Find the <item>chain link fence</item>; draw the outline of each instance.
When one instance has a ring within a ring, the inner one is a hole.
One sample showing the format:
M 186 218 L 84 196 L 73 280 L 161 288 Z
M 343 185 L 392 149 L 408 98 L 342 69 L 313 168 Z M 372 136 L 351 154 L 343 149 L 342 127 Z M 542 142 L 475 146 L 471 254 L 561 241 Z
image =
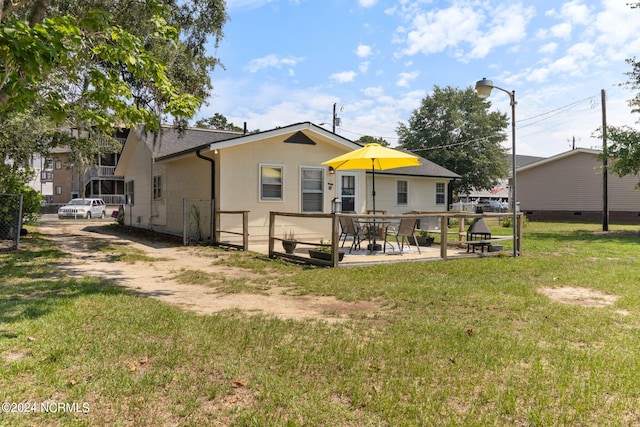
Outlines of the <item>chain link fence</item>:
M 23 196 L 20 194 L 0 194 L 0 251 L 18 250 L 22 226 L 22 218 Z
M 183 199 L 183 245 L 193 245 L 212 244 L 213 228 L 212 214 L 213 210 L 213 200 L 207 199 Z

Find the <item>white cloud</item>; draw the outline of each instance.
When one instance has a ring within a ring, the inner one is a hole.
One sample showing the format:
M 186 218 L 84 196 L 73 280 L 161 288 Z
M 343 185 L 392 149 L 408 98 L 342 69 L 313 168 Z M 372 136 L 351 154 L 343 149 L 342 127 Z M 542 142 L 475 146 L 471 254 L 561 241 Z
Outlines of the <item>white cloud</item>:
M 587 5 L 582 4 L 582 0 L 572 0 L 561 5 L 560 11 L 555 9 L 551 9 L 545 12 L 546 16 L 555 18 L 582 25 L 590 25 L 592 21 L 591 10 Z
M 294 67 L 296 65 L 305 59 L 301 57 L 287 57 L 283 58 L 275 54 L 271 54 L 264 57 L 260 58 L 253 59 L 244 69 L 248 71 L 254 73 L 262 69 L 269 68 L 282 68 L 282 66 Z
M 377 2 L 377 0 L 358 0 L 359 5 L 362 7 L 368 8 L 374 6 Z
M 396 83 L 397 86 L 404 87 L 408 87 L 410 82 L 414 80 L 420 75 L 420 71 L 416 71 L 408 73 L 404 72 L 403 72 L 399 74 L 399 77 Z
M 345 83 L 352 82 L 355 78 L 357 75 L 357 73 L 353 71 L 343 71 L 345 72 L 335 73 L 330 76 L 330 79 L 335 81 L 339 83 Z
M 369 57 L 372 51 L 371 47 L 366 45 L 360 44 L 356 49 L 355 53 L 358 57 L 363 58 Z
M 405 55 L 413 55 L 418 53 L 429 54 L 440 52 L 449 47 L 456 46 L 468 38 L 470 34 L 477 34 L 479 25 L 483 17 L 477 13 L 470 7 L 462 7 L 454 6 L 447 9 L 442 9 L 418 13 L 411 21 L 405 42 L 407 46 L 401 53 Z M 404 32 L 404 28 L 399 28 L 397 32 Z
M 474 46 L 469 55 L 472 58 L 483 58 L 492 50 L 496 47 L 501 46 L 518 43 L 526 38 L 526 27 L 528 23 L 534 15 L 534 7 L 524 8 L 519 4 L 515 4 L 505 7 L 499 6 L 493 13 L 494 18 L 488 25 L 488 30 L 478 38 L 469 39 L 469 42 Z
M 381 96 L 384 92 L 384 91 L 383 87 L 379 86 L 375 87 L 368 87 L 362 90 L 362 92 L 365 96 L 372 97 L 377 97 Z
M 595 21 L 595 27 L 599 33 L 598 42 L 606 46 L 614 46 L 627 51 L 629 56 L 637 55 L 639 47 L 638 34 L 640 31 L 640 11 L 636 9 L 631 9 L 627 4 L 627 2 L 615 0 L 603 0 L 604 11 L 597 15 Z
M 370 64 L 370 62 L 368 61 L 363 61 L 358 67 L 359 70 L 361 74 L 366 74 L 368 71 Z
M 420 3 L 407 3 L 402 7 L 407 25 L 397 27 L 393 40 L 407 45 L 398 55 L 414 55 L 418 53 L 428 55 L 451 49 L 457 58 L 464 62 L 474 58 L 483 58 L 496 47 L 518 43 L 526 38 L 526 26 L 534 15 L 535 9 L 516 4 L 493 6 L 486 5 L 484 10 L 468 3 L 460 2 L 446 9 L 422 10 Z
M 564 39 L 569 39 L 571 35 L 573 27 L 569 22 L 565 22 L 552 26 L 549 30 L 549 36 Z
M 590 25 L 592 21 L 591 12 L 589 7 L 583 4 L 581 0 L 573 0 L 569 2 L 564 4 L 561 9 L 561 16 L 562 16 L 572 21 L 570 22 L 577 23 L 583 25 Z
M 550 42 L 542 46 L 538 49 L 538 52 L 544 54 L 551 54 L 555 52 L 558 48 L 558 44 L 554 42 Z

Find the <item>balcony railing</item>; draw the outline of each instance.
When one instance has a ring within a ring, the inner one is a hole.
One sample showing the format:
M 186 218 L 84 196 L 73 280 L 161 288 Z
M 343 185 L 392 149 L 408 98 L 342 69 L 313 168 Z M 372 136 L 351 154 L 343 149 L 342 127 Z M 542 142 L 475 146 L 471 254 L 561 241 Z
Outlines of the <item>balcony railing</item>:
M 97 167 L 91 168 L 89 171 L 89 176 L 90 178 L 101 177 L 109 177 L 114 176 L 115 166 L 99 166 Z

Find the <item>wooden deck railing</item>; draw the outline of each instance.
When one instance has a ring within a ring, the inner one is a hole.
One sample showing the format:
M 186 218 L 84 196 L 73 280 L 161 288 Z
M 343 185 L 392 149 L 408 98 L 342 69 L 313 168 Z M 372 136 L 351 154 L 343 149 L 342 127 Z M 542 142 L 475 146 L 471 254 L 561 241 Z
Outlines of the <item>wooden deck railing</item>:
M 392 221 L 407 218 L 415 218 L 419 219 L 430 218 L 438 218 L 439 227 L 428 231 L 435 234 L 439 234 L 440 240 L 440 258 L 444 260 L 448 258 L 447 250 L 450 245 L 461 245 L 466 235 L 465 218 L 504 218 L 505 214 L 493 213 L 478 214 L 467 212 L 436 212 L 412 211 L 412 212 L 400 215 L 380 215 L 344 213 L 330 214 L 304 214 L 288 212 L 270 212 L 269 224 L 268 253 L 270 258 L 279 257 L 307 263 L 336 267 L 339 265 L 339 240 L 340 232 L 339 217 L 349 217 L 363 219 L 378 219 L 386 221 Z M 324 229 L 330 232 L 330 243 L 321 242 L 317 239 L 297 240 L 298 245 L 303 245 L 315 247 L 331 247 L 331 260 L 327 261 L 294 254 L 290 254 L 277 250 L 275 243 L 285 239 L 277 237 L 275 231 L 281 220 L 287 217 L 292 218 L 315 219 L 327 221 Z M 521 254 L 523 214 L 518 213 L 517 252 Z M 458 219 L 459 231 L 449 231 L 449 219 Z M 449 236 L 455 236 L 450 242 Z
M 215 232 L 214 245 L 220 246 L 236 248 L 247 252 L 249 243 L 248 218 L 249 211 L 215 211 Z M 241 215 L 242 219 L 242 231 L 240 232 L 220 229 L 217 224 L 221 224 L 221 215 Z M 242 243 L 240 244 L 226 242 L 221 240 L 221 235 L 228 234 L 242 236 Z

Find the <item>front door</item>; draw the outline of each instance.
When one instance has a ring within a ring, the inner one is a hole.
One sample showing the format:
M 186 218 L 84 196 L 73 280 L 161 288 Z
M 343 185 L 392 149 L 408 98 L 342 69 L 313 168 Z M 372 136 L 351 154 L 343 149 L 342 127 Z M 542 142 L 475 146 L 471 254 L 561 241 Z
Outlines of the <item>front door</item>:
M 358 174 L 353 172 L 338 172 L 338 192 L 340 199 L 341 197 L 342 204 L 341 208 L 343 212 L 353 212 L 357 211 L 358 201 L 357 193 L 358 183 Z

